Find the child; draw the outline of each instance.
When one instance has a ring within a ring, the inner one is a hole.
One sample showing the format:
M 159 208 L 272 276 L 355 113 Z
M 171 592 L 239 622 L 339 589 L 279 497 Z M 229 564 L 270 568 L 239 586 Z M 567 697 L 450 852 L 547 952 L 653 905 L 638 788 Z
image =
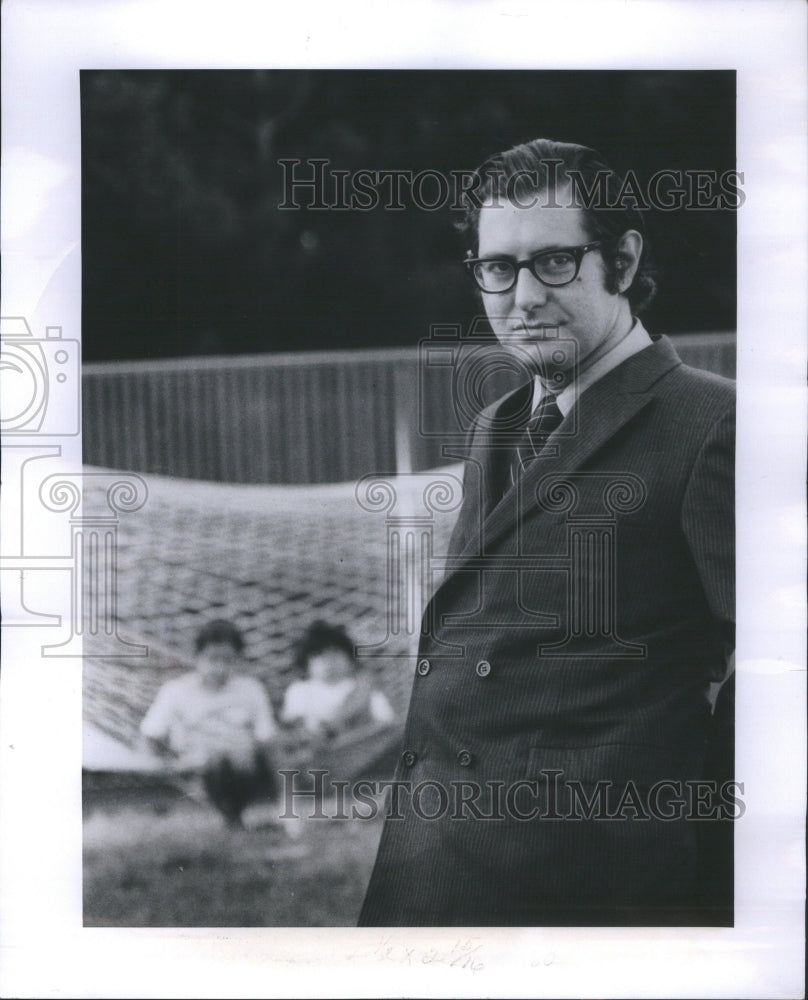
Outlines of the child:
M 358 676 L 354 656 L 354 644 L 343 628 L 318 620 L 309 627 L 297 646 L 295 662 L 297 667 L 306 673 L 307 679 L 293 682 L 286 692 L 281 718 L 284 723 L 301 722 L 308 735 L 328 739 L 341 735 L 348 730 L 374 724 L 391 724 L 395 717 L 392 707 L 383 693 L 372 688 L 367 678 Z
M 240 630 L 229 621 L 215 620 L 204 626 L 196 637 L 196 670 L 168 682 L 161 688 L 141 724 L 141 732 L 152 749 L 172 761 L 173 769 L 201 774 L 208 798 L 232 827 L 242 827 L 242 813 L 248 804 L 263 796 L 270 798 L 276 793 L 276 777 L 269 760 L 268 747 L 277 731 L 267 694 L 259 681 L 238 672 L 244 645 Z

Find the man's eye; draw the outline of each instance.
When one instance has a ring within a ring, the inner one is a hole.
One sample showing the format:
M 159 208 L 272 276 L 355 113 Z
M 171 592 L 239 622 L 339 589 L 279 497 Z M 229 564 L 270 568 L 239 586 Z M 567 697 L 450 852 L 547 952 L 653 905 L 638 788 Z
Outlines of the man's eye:
M 573 262 L 573 258 L 568 253 L 561 253 L 544 256 L 539 259 L 539 264 L 543 269 L 552 270 L 563 270 L 569 267 Z
M 510 263 L 506 261 L 488 261 L 483 263 L 483 266 L 486 272 L 492 275 L 501 275 L 508 274 L 511 269 Z

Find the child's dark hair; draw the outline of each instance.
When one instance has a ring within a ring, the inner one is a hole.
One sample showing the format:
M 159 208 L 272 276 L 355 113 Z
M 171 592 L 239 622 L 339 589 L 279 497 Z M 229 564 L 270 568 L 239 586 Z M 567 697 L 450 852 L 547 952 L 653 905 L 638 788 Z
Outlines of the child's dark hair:
M 241 632 L 235 624 L 227 620 L 219 619 L 209 622 L 200 629 L 196 636 L 195 643 L 195 651 L 200 654 L 207 646 L 217 644 L 229 644 L 237 654 L 242 654 L 244 650 L 244 640 Z
M 354 657 L 354 644 L 344 627 L 331 625 L 323 620 L 316 620 L 310 625 L 294 647 L 294 666 L 301 672 L 305 672 L 309 659 L 329 649 L 336 649 L 342 651 L 353 661 Z

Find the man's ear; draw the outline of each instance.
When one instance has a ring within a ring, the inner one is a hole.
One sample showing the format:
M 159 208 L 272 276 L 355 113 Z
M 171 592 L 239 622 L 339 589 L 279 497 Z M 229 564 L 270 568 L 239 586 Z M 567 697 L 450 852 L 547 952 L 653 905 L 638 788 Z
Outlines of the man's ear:
M 625 232 L 617 243 L 615 265 L 617 270 L 616 283 L 618 292 L 624 293 L 630 288 L 637 271 L 643 247 L 643 236 L 637 231 L 632 229 Z

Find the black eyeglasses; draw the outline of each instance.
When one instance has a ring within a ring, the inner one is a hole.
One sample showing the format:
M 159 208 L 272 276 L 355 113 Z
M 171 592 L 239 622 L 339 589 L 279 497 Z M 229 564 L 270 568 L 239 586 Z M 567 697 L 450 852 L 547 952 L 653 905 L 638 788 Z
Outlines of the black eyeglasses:
M 482 291 L 488 293 L 501 293 L 509 291 L 516 283 L 519 271 L 523 268 L 527 268 L 535 278 L 545 285 L 553 287 L 563 286 L 575 280 L 579 272 L 584 254 L 601 246 L 602 240 L 584 245 L 559 248 L 540 252 L 525 260 L 517 261 L 507 258 L 476 258 L 470 257 L 463 261 L 464 266 Z

